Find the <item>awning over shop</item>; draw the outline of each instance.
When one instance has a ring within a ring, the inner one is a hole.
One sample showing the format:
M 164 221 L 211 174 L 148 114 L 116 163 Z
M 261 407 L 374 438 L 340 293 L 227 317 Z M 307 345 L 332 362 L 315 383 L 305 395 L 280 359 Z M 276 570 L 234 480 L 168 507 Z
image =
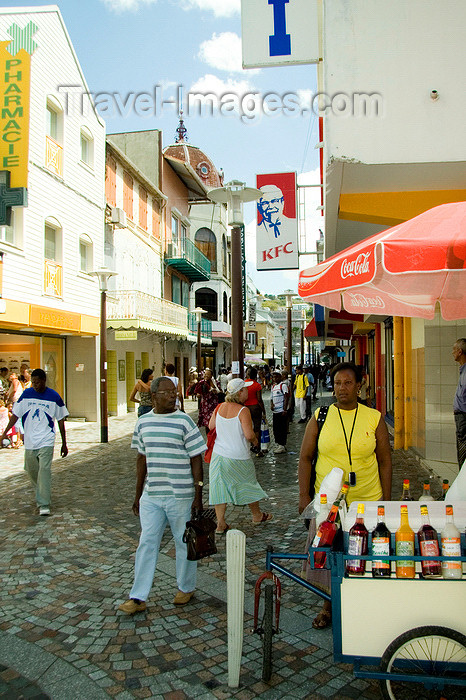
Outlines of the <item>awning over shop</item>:
M 456 202 L 435 207 L 406 222 L 376 234 L 329 258 L 320 264 L 301 272 L 298 291 L 302 298 L 339 311 L 343 309 L 348 312 L 367 315 L 371 314 L 426 318 L 434 318 L 437 301 L 444 319 L 451 320 L 466 318 L 466 202 Z

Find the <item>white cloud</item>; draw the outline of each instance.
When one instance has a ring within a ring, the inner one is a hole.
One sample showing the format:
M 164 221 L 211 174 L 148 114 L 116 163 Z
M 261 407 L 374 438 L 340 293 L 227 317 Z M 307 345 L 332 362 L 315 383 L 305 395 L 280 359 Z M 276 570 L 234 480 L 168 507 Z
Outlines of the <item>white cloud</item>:
M 214 33 L 211 38 L 201 43 L 198 55 L 199 59 L 203 61 L 213 68 L 230 72 L 247 73 L 242 67 L 242 46 L 241 39 L 236 33 L 230 32 L 226 32 L 218 34 Z M 248 70 L 247 74 L 251 75 L 261 72 L 257 70 Z
M 137 11 L 141 6 L 155 4 L 158 0 L 101 0 L 109 9 L 119 13 L 126 11 Z
M 230 79 L 224 80 L 212 74 L 206 74 L 197 80 L 190 88 L 189 93 L 199 93 L 204 95 L 209 93 L 213 93 L 219 97 L 228 93 L 230 93 L 241 96 L 252 91 L 254 87 L 246 80 L 236 80 Z
M 229 17 L 240 13 L 241 5 L 241 0 L 181 0 L 182 7 L 185 9 L 197 9 L 205 11 L 212 11 L 216 17 Z
M 242 61 L 241 38 L 236 34 L 232 32 L 226 32 L 219 34 L 214 33 L 211 39 L 204 41 L 200 46 L 198 57 L 210 66 L 217 69 L 232 72 L 243 72 Z
M 314 94 L 312 90 L 308 89 L 298 89 L 297 94 L 299 102 L 301 109 L 311 110 L 312 106 L 312 101 Z

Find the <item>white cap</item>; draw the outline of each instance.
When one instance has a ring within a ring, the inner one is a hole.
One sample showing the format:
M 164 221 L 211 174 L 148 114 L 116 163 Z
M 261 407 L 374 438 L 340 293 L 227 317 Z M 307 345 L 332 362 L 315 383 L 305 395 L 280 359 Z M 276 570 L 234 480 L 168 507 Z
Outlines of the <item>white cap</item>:
M 240 391 L 240 390 L 246 386 L 246 385 L 243 379 L 239 378 L 235 378 L 231 380 L 230 380 L 227 385 L 227 390 L 229 394 L 234 394 Z

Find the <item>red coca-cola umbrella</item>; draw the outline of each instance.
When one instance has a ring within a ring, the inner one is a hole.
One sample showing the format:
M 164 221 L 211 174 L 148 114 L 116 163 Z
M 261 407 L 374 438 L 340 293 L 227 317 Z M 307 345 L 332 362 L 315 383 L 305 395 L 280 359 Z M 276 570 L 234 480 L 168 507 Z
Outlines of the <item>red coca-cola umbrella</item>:
M 426 318 L 434 318 L 437 301 L 440 305 L 442 315 L 445 321 L 466 318 L 466 201 L 441 205 L 429 210 L 410 220 L 363 240 L 319 264 L 300 273 L 298 292 L 302 298 L 333 309 L 357 313 Z

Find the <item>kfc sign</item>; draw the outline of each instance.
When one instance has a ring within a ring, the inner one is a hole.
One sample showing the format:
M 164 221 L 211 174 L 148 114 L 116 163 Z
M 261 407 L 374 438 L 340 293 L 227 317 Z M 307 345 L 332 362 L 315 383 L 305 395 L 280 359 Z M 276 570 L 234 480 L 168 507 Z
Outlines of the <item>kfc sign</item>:
M 266 175 L 256 175 L 256 186 L 262 193 L 257 205 L 256 248 L 256 263 L 257 271 L 287 269 L 298 269 L 298 231 L 296 185 L 296 173 L 277 173 Z

